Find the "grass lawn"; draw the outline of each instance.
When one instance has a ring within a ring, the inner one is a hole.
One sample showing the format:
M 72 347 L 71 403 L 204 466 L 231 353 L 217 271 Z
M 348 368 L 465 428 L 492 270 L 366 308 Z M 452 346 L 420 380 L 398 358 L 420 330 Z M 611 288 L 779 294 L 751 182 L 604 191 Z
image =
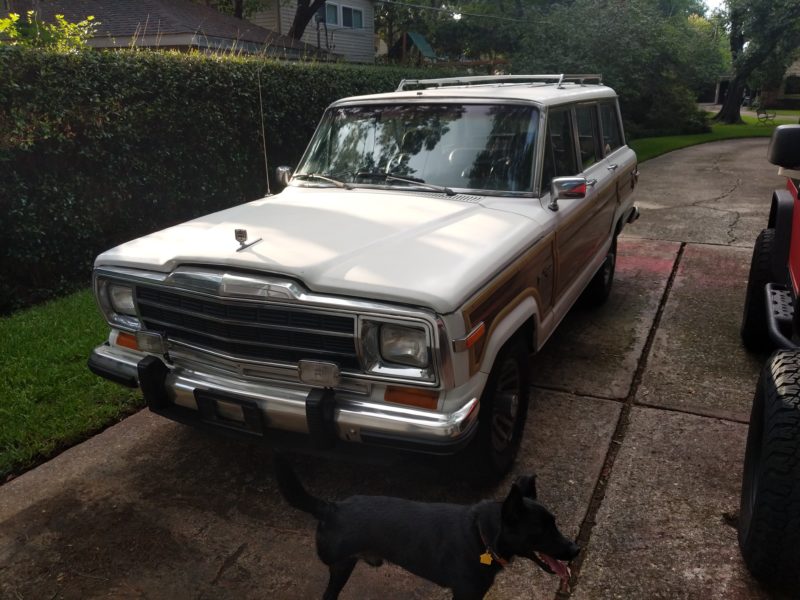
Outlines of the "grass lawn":
M 91 373 L 86 366 L 91 349 L 106 339 L 109 330 L 95 305 L 91 292 L 86 290 L 0 319 L 0 482 L 96 432 L 139 408 L 143 403 L 139 392 L 109 382 Z
M 635 150 L 640 163 L 671 151 L 690 146 L 704 143 L 729 139 L 756 137 L 771 137 L 774 126 L 758 124 L 757 119 L 753 117 L 743 116 L 745 124 L 734 125 L 714 124 L 710 133 L 646 138 L 634 140 L 628 143 Z

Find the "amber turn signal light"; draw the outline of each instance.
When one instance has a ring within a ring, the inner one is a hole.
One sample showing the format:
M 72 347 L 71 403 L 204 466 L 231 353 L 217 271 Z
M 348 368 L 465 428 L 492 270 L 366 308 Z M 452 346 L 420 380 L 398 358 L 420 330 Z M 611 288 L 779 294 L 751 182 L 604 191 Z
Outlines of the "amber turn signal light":
M 129 333 L 123 332 L 119 332 L 116 339 L 116 345 L 124 347 L 134 350 L 140 350 L 135 336 Z
M 387 387 L 384 397 L 384 401 L 399 404 L 434 410 L 438 405 L 439 392 L 412 388 L 392 387 Z

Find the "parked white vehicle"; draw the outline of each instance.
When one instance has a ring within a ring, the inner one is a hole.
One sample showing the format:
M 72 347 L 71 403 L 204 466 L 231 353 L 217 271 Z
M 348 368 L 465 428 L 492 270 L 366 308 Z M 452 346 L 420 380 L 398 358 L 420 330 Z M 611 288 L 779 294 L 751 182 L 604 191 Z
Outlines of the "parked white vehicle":
M 95 373 L 130 386 L 140 386 L 151 410 L 176 420 L 269 440 L 289 431 L 309 437 L 319 446 L 351 441 L 449 455 L 470 446 L 478 469 L 489 476 L 505 474 L 515 458 L 524 428 L 530 380 L 528 354 L 541 348 L 578 297 L 601 304 L 612 289 L 618 232 L 638 216 L 631 194 L 638 177 L 635 153 L 625 144 L 616 94 L 595 76 L 545 75 L 404 81 L 394 93 L 343 99 L 329 106 L 297 170 L 277 169 L 285 187 L 281 193 L 203 217 L 118 246 L 96 257 L 94 283 L 99 305 L 112 329 L 108 341 L 94 350 L 88 364 Z

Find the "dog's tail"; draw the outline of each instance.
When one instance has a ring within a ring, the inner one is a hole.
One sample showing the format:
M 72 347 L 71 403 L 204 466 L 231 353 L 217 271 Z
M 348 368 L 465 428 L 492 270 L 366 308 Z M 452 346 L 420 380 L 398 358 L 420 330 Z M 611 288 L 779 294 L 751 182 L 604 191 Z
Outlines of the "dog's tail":
M 311 514 L 319 520 L 323 519 L 328 513 L 331 507 L 330 503 L 315 497 L 308 493 L 300 482 L 288 461 L 283 455 L 276 454 L 274 458 L 275 475 L 280 491 L 289 504 L 298 509 Z

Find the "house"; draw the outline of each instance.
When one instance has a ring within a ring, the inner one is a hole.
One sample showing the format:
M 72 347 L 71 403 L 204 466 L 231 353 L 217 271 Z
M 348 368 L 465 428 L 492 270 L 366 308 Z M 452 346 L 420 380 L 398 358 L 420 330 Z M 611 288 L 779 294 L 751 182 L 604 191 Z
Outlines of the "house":
M 29 10 L 36 10 L 39 19 L 46 22 L 53 21 L 56 14 L 63 14 L 69 22 L 78 22 L 91 15 L 99 22 L 97 33 L 87 44 L 96 48 L 146 48 L 212 51 L 228 51 L 265 55 L 276 58 L 297 59 L 309 57 L 327 58 L 329 54 L 310 45 L 247 21 L 223 14 L 212 8 L 186 0 L 4 0 L 9 11 L 24 14 Z
M 800 58 L 791 64 L 785 73 L 783 78 L 779 86 L 773 89 L 762 89 L 760 101 L 764 106 L 784 108 L 800 108 Z
M 348 62 L 373 63 L 375 55 L 374 24 L 375 4 L 373 0 L 338 0 L 326 2 L 324 6 L 308 24 L 300 40 L 321 50 L 343 56 Z M 295 16 L 297 1 L 267 0 L 265 8 L 249 17 L 251 22 L 284 35 L 288 34 Z

